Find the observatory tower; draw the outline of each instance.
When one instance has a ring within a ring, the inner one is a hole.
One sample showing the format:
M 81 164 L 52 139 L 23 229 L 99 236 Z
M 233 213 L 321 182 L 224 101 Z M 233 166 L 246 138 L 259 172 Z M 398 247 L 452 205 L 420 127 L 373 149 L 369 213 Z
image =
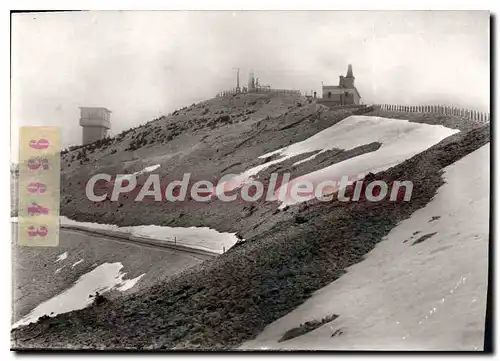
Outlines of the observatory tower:
M 82 141 L 83 145 L 89 144 L 106 137 L 108 129 L 110 129 L 110 115 L 111 111 L 105 108 L 101 107 L 80 107 L 81 114 L 80 119 L 80 124 L 82 127 Z

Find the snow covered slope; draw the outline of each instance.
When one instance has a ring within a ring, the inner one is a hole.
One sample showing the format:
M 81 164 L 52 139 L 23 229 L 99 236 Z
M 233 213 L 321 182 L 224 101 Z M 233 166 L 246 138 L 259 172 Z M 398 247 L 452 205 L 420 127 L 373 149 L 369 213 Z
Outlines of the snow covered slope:
M 232 247 L 238 240 L 235 233 L 219 232 L 208 227 L 174 227 L 151 225 L 144 225 L 125 227 L 118 227 L 117 225 L 75 221 L 61 215 L 60 220 L 61 225 L 82 227 L 91 230 L 95 229 L 100 230 L 114 231 L 118 234 L 123 233 L 141 237 L 150 238 L 158 240 L 175 241 L 180 245 L 198 249 L 206 250 L 218 253 L 222 253 Z
M 115 232 L 118 237 L 121 234 L 129 235 L 154 239 L 160 241 L 175 241 L 180 245 L 186 246 L 192 248 L 205 250 L 217 253 L 223 253 L 228 250 L 238 242 L 238 238 L 235 233 L 219 232 L 208 227 L 173 227 L 153 225 L 143 225 L 124 227 L 119 227 L 113 224 L 107 224 L 91 222 L 81 222 L 70 219 L 64 216 L 60 216 L 60 226 L 74 226 L 90 230 L 102 230 Z M 11 217 L 11 223 L 18 223 L 18 217 Z
M 123 265 L 119 262 L 113 263 L 104 263 L 79 278 L 74 285 L 58 295 L 42 303 L 34 309 L 27 315 L 13 325 L 12 329 L 35 322 L 41 317 L 48 314 L 52 317 L 59 314 L 81 309 L 87 307 L 95 300 L 88 295 L 93 295 L 96 291 L 102 294 L 109 290 L 116 289 L 123 292 L 133 287 L 144 275 L 144 274 L 132 279 L 124 279 L 126 273 L 122 272 Z
M 315 154 L 294 164 L 295 165 L 311 160 L 325 151 L 335 149 L 349 150 L 374 142 L 379 142 L 383 145 L 376 151 L 363 154 L 358 156 L 335 164 L 294 179 L 289 184 L 306 179 L 316 184 L 324 180 L 340 180 L 342 176 L 348 176 L 353 180 L 370 172 L 375 173 L 387 169 L 404 161 L 436 144 L 445 138 L 459 131 L 455 129 L 451 129 L 444 126 L 410 122 L 406 120 L 385 118 L 369 116 L 351 116 L 305 140 L 275 151 L 262 155 L 261 159 L 278 155 L 279 157 L 247 170 L 229 181 L 225 189 L 230 190 L 237 188 L 260 172 L 271 166 L 282 162 L 295 156 L 310 152 L 316 152 Z M 294 200 L 287 196 L 287 201 L 282 206 L 293 204 Z M 275 194 L 277 200 L 278 189 Z
M 487 283 L 489 226 L 489 156 L 490 148 L 488 144 L 444 169 L 444 184 L 431 202 L 394 228 L 363 261 L 349 268 L 348 273 L 329 285 L 319 290 L 309 299 L 296 309 L 267 327 L 257 338 L 242 345 L 242 349 L 327 349 L 350 350 L 354 349 L 413 350 L 481 350 L 483 346 Z M 308 321 L 318 320 L 333 314 L 340 315 L 336 319 L 306 334 L 283 342 L 278 342 L 285 332 Z

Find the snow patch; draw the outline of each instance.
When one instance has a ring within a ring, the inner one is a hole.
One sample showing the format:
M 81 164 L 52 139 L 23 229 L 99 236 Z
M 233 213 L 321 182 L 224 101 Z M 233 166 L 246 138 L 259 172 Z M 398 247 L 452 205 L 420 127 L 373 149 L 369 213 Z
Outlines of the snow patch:
M 133 178 L 134 177 L 147 173 L 149 173 L 159 168 L 160 166 L 160 164 L 155 164 L 157 165 L 154 165 L 146 167 L 139 171 L 137 171 L 131 174 L 127 174 L 121 175 L 116 177 L 115 182 L 118 181 L 129 180 Z
M 382 144 L 378 150 L 360 155 L 318 170 L 294 179 L 288 185 L 307 179 L 315 185 L 325 180 L 334 180 L 339 181 L 344 175 L 352 178 L 372 172 L 376 173 L 394 166 L 433 146 L 445 138 L 460 131 L 460 130 L 447 128 L 441 125 L 433 125 L 411 122 L 407 120 L 385 118 L 369 116 L 351 116 L 338 123 L 302 141 L 263 155 L 258 158 L 264 159 L 277 154 L 278 158 L 249 169 L 225 183 L 225 190 L 229 191 L 240 187 L 262 171 L 273 165 L 284 161 L 298 155 L 311 152 L 317 152 L 306 159 L 293 163 L 296 165 L 313 159 L 323 152 L 334 149 L 339 149 L 347 151 L 363 145 L 378 142 Z M 281 207 L 297 203 L 288 197 L 287 201 L 282 203 Z M 279 188 L 275 193 L 274 199 L 278 200 Z
M 80 222 L 72 220 L 64 216 L 60 216 L 60 225 L 84 227 L 90 229 L 105 230 L 119 232 L 136 236 L 174 242 L 188 247 L 205 250 L 218 253 L 222 253 L 232 247 L 238 240 L 235 233 L 219 232 L 208 227 L 173 227 L 153 225 L 148 225 L 124 227 L 119 227 L 115 225 L 94 223 L 90 222 Z
M 146 225 L 142 226 L 121 227 L 116 230 L 136 236 L 168 241 L 193 248 L 206 250 L 219 253 L 222 253 L 232 247 L 238 240 L 234 233 L 222 233 L 207 227 L 172 227 L 152 225 Z
M 157 165 L 154 165 L 146 167 L 140 171 L 133 173 L 136 175 L 140 175 L 142 174 L 151 172 L 159 168 L 160 166 L 160 164 L 155 164 Z
M 133 279 L 123 281 L 121 286 L 117 288 L 119 291 L 123 292 L 130 289 L 135 286 L 135 284 L 146 274 L 143 274 Z
M 56 261 L 54 262 L 58 262 L 64 260 L 68 257 L 68 253 L 66 252 L 63 253 L 58 256 L 57 257 Z
M 279 349 L 388 350 L 482 350 L 483 344 L 487 287 L 489 228 L 489 156 L 490 148 L 488 144 L 444 169 L 445 184 L 439 188 L 433 200 L 397 226 L 361 262 L 350 267 L 347 274 L 316 292 L 307 301 L 285 316 L 266 327 L 257 338 L 242 345 L 242 349 Z M 313 331 L 288 341 L 277 343 L 282 335 L 288 330 L 310 320 L 319 320 L 332 313 L 340 315 L 337 319 Z M 432 235 L 422 242 L 415 243 L 419 238 Z
M 76 266 L 84 261 L 84 259 L 80 259 L 80 260 L 72 264 L 71 268 L 77 267 Z
M 119 261 L 114 263 L 104 263 L 88 273 L 83 275 L 76 281 L 74 285 L 58 295 L 44 302 L 31 311 L 30 313 L 13 325 L 12 328 L 16 328 L 22 325 L 26 325 L 37 321 L 39 317 L 46 315 L 53 316 L 64 313 L 85 308 L 93 302 L 93 298 L 89 297 L 97 292 L 101 294 L 111 290 L 126 291 L 133 287 L 144 275 L 144 274 L 130 280 L 124 280 L 125 273 L 120 272 L 123 266 Z
M 93 229 L 108 230 L 115 230 L 119 227 L 115 225 L 114 225 L 89 222 L 83 222 L 75 221 L 70 219 L 65 216 L 60 216 L 60 226 L 76 226 L 89 228 Z

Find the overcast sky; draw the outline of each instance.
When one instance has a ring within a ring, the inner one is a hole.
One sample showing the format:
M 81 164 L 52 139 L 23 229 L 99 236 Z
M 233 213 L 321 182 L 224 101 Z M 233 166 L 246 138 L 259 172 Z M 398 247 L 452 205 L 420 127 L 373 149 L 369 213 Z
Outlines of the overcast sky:
M 64 146 L 81 143 L 78 106 L 103 106 L 111 110 L 112 135 L 187 105 L 213 97 L 219 90 L 235 87 L 236 68 L 241 67 L 241 81 L 246 85 L 249 70 L 253 69 L 261 84 L 269 84 L 275 87 L 321 92 L 321 82 L 337 86 L 339 75 L 346 73 L 347 64 L 352 63 L 357 87 L 365 103 L 444 104 L 473 108 L 482 111 L 489 111 L 489 13 L 473 11 L 355 12 L 296 11 L 250 12 L 169 12 L 151 11 L 121 12 L 96 11 L 92 12 L 14 14 L 12 21 L 12 104 L 13 148 L 17 147 L 17 127 L 24 125 L 60 125 Z

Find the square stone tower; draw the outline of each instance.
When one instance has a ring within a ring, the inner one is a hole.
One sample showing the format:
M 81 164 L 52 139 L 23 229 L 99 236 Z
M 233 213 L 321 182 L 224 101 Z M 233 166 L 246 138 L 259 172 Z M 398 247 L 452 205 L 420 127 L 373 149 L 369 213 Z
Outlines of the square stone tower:
M 110 122 L 110 115 L 111 111 L 103 107 L 80 107 L 81 114 L 80 117 L 80 122 L 79 122 L 82 127 L 82 141 L 83 145 L 89 144 L 106 137 L 108 129 L 111 127 Z

